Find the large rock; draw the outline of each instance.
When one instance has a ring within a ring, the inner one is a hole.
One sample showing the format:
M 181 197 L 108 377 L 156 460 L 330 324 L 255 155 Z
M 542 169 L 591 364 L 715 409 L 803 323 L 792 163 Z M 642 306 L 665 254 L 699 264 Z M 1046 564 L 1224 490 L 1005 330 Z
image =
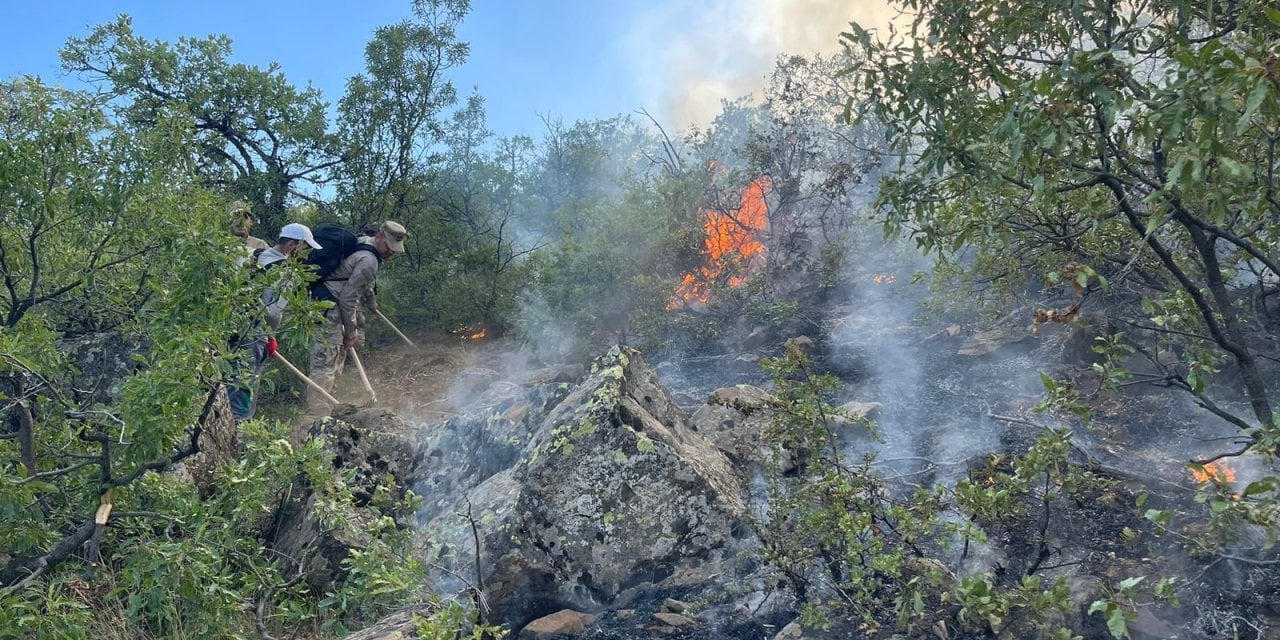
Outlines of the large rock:
M 143 334 L 108 331 L 77 336 L 59 342 L 59 349 L 67 354 L 78 371 L 70 386 L 73 401 L 87 406 L 97 403 L 109 404 L 118 402 L 125 381 L 144 369 L 144 359 L 152 349 L 149 338 Z M 199 443 L 200 452 L 181 463 L 175 471 L 183 478 L 193 482 L 201 495 L 208 495 L 214 477 L 218 471 L 235 460 L 239 455 L 236 429 L 225 391 L 218 392 L 204 425 Z
M 196 487 L 200 495 L 207 496 L 211 490 L 214 478 L 219 471 L 236 460 L 239 454 L 239 441 L 237 429 L 225 390 L 220 390 L 215 398 L 199 440 L 200 452 L 182 462 L 178 472 L 185 475 Z
M 751 474 L 754 466 L 775 456 L 777 452 L 768 446 L 765 439 L 765 430 L 774 415 L 770 407 L 773 397 L 767 392 L 752 385 L 738 385 L 715 390 L 710 396 L 706 405 L 699 408 L 690 419 L 691 427 L 709 440 L 727 456 L 742 474 Z
M 118 400 L 123 381 L 143 369 L 142 359 L 150 350 L 150 343 L 146 336 L 140 334 L 109 331 L 78 336 L 60 341 L 58 346 L 61 351 L 67 353 L 79 372 L 72 385 L 73 400 L 79 403 L 91 404 L 95 402 L 110 403 Z
M 429 535 L 442 544 L 434 561 L 456 574 L 482 581 L 495 618 L 517 628 L 535 617 L 566 608 L 590 612 L 624 604 L 629 596 L 661 586 L 706 579 L 718 562 L 733 558 L 743 532 L 741 488 L 725 455 L 688 425 L 685 416 L 636 351 L 614 348 L 578 386 L 550 385 L 474 417 L 456 419 L 428 433 L 418 492 L 428 498 L 422 515 Z M 474 536 L 480 538 L 478 568 Z
M 353 550 L 363 549 L 369 544 L 373 520 L 380 515 L 366 508 L 380 485 L 390 490 L 390 497 L 399 500 L 416 480 L 420 457 L 411 440 L 401 434 L 409 428 L 393 414 L 383 409 L 346 410 L 341 418 L 327 417 L 319 419 L 311 428 L 312 436 L 322 438 L 333 457 L 332 463 L 336 473 L 347 474 L 355 504 L 331 504 L 300 480 L 291 496 L 276 515 L 272 530 L 265 532 L 265 538 L 274 541 L 273 548 L 281 557 L 304 561 L 305 581 L 314 588 L 321 589 L 344 573 L 342 562 Z M 409 513 L 392 513 L 405 526 L 412 525 Z

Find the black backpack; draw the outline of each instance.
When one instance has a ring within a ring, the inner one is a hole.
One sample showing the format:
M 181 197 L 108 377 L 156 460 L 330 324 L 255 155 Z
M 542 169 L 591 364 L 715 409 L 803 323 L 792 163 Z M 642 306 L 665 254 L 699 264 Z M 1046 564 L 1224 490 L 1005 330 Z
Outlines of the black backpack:
M 381 257 L 374 246 L 357 242 L 357 237 L 352 231 L 339 224 L 326 222 L 316 225 L 312 230 L 315 241 L 323 248 L 316 250 L 312 250 L 305 263 L 314 266 L 318 279 L 309 287 L 312 299 L 334 301 L 332 294 L 324 283 L 334 279 L 330 276 L 339 268 L 343 260 L 357 251 L 363 250 L 371 252 L 381 262 Z

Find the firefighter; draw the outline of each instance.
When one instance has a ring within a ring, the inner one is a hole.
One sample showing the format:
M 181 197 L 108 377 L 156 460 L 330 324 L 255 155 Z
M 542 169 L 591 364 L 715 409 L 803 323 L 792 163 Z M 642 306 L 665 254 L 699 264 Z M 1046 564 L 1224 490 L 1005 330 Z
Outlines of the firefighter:
M 364 299 L 372 311 L 378 309 L 372 295 L 379 267 L 382 261 L 404 252 L 404 241 L 408 231 L 400 224 L 393 221 L 385 221 L 373 235 L 359 237 L 353 250 L 343 258 L 339 267 L 321 281 L 329 296 L 335 303 L 335 307 L 326 312 L 324 322 L 316 332 L 310 356 L 310 374 L 313 380 L 327 392 L 332 392 L 336 379 L 342 372 L 347 350 L 359 344 L 363 321 L 359 303 Z M 307 406 L 313 412 L 322 412 L 325 402 L 314 389 L 308 389 Z

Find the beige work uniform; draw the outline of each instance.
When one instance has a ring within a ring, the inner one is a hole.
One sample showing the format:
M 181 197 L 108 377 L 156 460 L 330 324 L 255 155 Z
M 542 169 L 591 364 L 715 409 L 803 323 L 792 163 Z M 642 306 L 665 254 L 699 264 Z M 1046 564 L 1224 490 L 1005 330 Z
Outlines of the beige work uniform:
M 359 306 L 361 300 L 371 295 L 379 264 L 378 258 L 370 251 L 360 250 L 350 254 L 324 283 L 336 301 L 336 307 L 325 312 L 325 321 L 316 331 L 310 355 L 310 375 L 315 382 L 331 394 L 337 378 L 342 374 L 346 354 L 343 344 L 344 336 L 360 336 L 364 324 Z M 307 405 L 311 411 L 324 411 L 328 406 L 315 390 L 308 388 Z M 372 238 L 361 238 L 362 244 L 373 245 Z

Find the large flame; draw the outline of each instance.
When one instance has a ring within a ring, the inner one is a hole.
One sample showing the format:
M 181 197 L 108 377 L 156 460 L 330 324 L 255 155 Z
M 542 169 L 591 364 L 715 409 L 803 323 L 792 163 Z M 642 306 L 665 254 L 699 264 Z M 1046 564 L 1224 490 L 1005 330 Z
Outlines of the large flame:
M 706 235 L 704 241 L 705 262 L 698 270 L 685 274 L 668 308 L 673 309 L 694 302 L 705 304 L 709 301 L 711 285 L 723 281 L 732 287 L 741 286 L 749 274 L 758 268 L 765 249 L 761 236 L 768 228 L 768 208 L 765 196 L 771 185 L 768 177 L 760 177 L 753 181 L 743 190 L 738 208 L 728 214 L 712 210 L 704 211 Z M 740 267 L 733 273 L 725 273 L 733 267 Z
M 1236 480 L 1236 472 L 1224 461 L 1220 460 L 1205 464 L 1202 468 L 1198 465 L 1192 465 L 1188 468 L 1193 478 L 1197 483 L 1204 484 L 1211 482 L 1217 482 L 1234 483 Z

